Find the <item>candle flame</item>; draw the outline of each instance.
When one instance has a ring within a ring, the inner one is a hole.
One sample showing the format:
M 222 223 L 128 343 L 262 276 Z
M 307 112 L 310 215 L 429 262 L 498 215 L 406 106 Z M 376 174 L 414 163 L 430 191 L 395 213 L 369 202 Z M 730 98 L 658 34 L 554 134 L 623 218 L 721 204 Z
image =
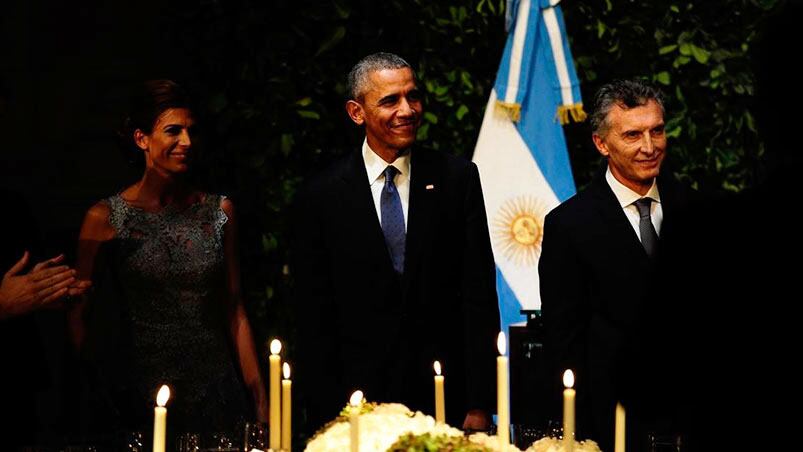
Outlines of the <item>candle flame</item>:
M 436 375 L 440 376 L 442 371 L 440 362 L 436 360 L 433 365 Z
M 571 388 L 573 387 L 575 382 L 575 378 L 573 373 L 571 369 L 568 369 L 564 372 L 563 377 L 563 383 L 566 388 Z
M 277 339 L 275 339 L 271 341 L 270 347 L 270 351 L 272 355 L 277 355 L 281 352 L 282 346 L 281 342 Z
M 162 385 L 160 389 L 157 394 L 157 405 L 160 407 L 164 407 L 166 404 L 170 396 L 170 388 L 166 385 Z
M 354 407 L 356 407 L 360 405 L 363 399 L 364 398 L 363 393 L 361 390 L 357 390 L 351 395 L 350 400 L 350 405 Z
M 505 354 L 506 356 L 506 338 L 504 332 L 500 332 L 497 339 L 497 347 L 500 355 L 504 356 Z
M 283 364 L 283 375 L 284 379 L 289 380 L 290 378 L 290 367 L 288 363 L 286 362 L 284 363 Z

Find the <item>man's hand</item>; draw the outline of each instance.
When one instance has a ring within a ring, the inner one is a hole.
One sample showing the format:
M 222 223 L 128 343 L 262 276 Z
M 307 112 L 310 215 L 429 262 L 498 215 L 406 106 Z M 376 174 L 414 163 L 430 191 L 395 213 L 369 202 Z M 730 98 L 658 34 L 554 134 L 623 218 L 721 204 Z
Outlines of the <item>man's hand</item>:
M 463 423 L 462 429 L 467 431 L 472 430 L 486 431 L 490 429 L 491 425 L 491 417 L 485 410 L 473 409 L 468 412 Z
M 78 281 L 75 276 L 76 271 L 65 265 L 59 265 L 64 259 L 64 255 L 60 255 L 48 260 L 36 264 L 31 271 L 26 274 L 20 274 L 29 261 L 29 253 L 26 251 L 20 260 L 6 272 L 0 284 L 0 318 L 11 317 L 29 312 L 68 296 L 82 295 L 90 285 L 91 281 Z

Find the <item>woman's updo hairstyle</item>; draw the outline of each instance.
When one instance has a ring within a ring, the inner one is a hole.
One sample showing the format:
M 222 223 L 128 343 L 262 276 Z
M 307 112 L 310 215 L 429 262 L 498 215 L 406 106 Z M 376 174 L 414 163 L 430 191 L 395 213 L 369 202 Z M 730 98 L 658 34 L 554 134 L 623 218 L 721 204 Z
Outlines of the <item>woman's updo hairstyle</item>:
M 136 87 L 131 94 L 128 105 L 128 112 L 118 133 L 118 138 L 129 162 L 141 166 L 144 162 L 142 151 L 136 144 L 134 140 L 134 132 L 138 129 L 146 134 L 150 134 L 160 116 L 169 109 L 184 108 L 192 110 L 192 106 L 188 95 L 184 89 L 173 81 L 165 79 L 161 80 L 148 80 Z

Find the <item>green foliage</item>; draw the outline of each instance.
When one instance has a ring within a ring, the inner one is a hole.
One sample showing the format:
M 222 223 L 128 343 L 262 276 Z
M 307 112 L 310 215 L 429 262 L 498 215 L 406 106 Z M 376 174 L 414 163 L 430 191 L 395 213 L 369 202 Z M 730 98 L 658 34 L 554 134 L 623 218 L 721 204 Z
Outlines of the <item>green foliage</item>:
M 416 68 L 427 111 L 419 135 L 423 146 L 470 157 L 505 43 L 504 16 L 505 0 L 385 0 L 298 0 L 289 2 L 194 0 L 162 12 L 196 77 L 187 81 L 202 101 L 214 179 L 222 190 L 233 195 L 240 215 L 244 287 L 252 322 L 260 343 L 273 336 L 282 337 L 292 353 L 295 324 L 288 303 L 292 280 L 287 243 L 291 204 L 301 183 L 309 174 L 361 144 L 363 132 L 349 121 L 344 111 L 347 72 L 358 59 L 377 50 L 400 53 Z M 661 85 L 669 96 L 667 111 L 671 169 L 701 188 L 739 190 L 751 183 L 762 149 L 748 108 L 754 85 L 747 59 L 760 21 L 778 0 L 731 0 L 727 2 L 663 1 L 568 0 L 561 3 L 586 104 L 590 104 L 592 94 L 601 84 L 616 78 L 645 77 Z M 575 178 L 579 186 L 586 184 L 599 159 L 591 143 L 587 123 L 566 126 Z
M 442 435 L 434 435 L 427 433 L 420 435 L 416 435 L 409 433 L 400 437 L 388 450 L 388 452 L 488 452 L 490 449 L 480 445 L 472 443 L 465 437 L 457 437 Z
M 670 164 L 673 171 L 701 189 L 739 191 L 752 183 L 763 148 L 757 137 L 749 107 L 753 90 L 753 78 L 750 66 L 749 54 L 762 18 L 780 2 L 772 0 L 733 0 L 726 2 L 696 2 L 691 0 L 607 2 L 573 0 L 562 3 L 568 30 L 586 104 L 591 102 L 591 96 L 600 85 L 613 79 L 639 77 L 651 80 L 662 86 L 669 99 L 667 107 Z M 586 156 L 596 154 L 588 141 L 588 128 L 572 127 L 568 137 L 576 178 L 581 185 L 588 180 L 596 164 Z

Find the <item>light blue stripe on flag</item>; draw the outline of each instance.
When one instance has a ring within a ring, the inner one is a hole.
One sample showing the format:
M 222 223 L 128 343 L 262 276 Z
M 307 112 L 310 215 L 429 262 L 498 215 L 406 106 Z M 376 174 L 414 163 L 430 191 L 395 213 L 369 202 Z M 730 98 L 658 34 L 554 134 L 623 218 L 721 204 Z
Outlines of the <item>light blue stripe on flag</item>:
M 547 212 L 576 192 L 561 123 L 569 118 L 581 119 L 582 107 L 578 83 L 568 46 L 562 15 L 554 0 L 518 0 L 512 5 L 516 12 L 486 111 L 473 159 L 480 171 L 497 269 L 497 286 L 503 332 L 509 325 L 525 321 L 519 309 L 540 309 L 540 300 L 537 265 L 540 249 L 543 220 Z
M 518 323 L 526 320 L 526 317 L 520 313 L 522 308 L 517 298 L 505 280 L 503 275 L 497 266 L 497 289 L 499 300 L 500 317 L 507 320 L 506 325 Z M 506 328 L 503 328 L 509 341 L 510 336 L 507 332 Z

